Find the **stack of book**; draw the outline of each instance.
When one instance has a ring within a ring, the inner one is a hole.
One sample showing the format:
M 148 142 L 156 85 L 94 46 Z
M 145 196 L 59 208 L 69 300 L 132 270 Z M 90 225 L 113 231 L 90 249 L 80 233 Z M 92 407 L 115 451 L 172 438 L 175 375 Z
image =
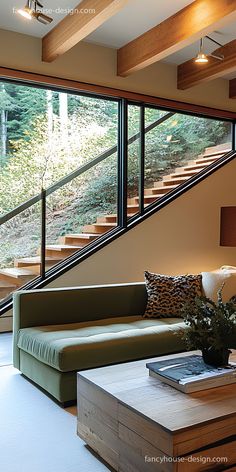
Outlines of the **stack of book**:
M 185 393 L 189 393 L 203 390 L 234 383 L 236 382 L 236 364 L 232 363 L 224 367 L 214 367 L 204 363 L 201 355 L 190 355 L 189 356 L 179 357 L 151 363 L 147 363 L 146 366 L 149 370 L 149 375 L 155 377 L 161 381 Z

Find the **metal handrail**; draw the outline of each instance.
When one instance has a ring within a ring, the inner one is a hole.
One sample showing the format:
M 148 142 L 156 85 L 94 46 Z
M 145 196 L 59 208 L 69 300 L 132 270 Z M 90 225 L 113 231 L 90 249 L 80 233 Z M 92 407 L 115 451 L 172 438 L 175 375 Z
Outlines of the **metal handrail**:
M 89 162 L 81 166 L 74 171 L 46 189 L 45 192 L 45 197 L 51 194 L 77 177 L 81 175 L 106 159 L 117 152 L 119 146 L 115 145 L 104 152 L 100 155 L 93 159 Z M 4 215 L 0 217 L 0 226 L 32 206 L 36 203 L 42 200 L 42 193 L 40 193 L 33 197 L 12 210 Z M 152 130 L 176 114 L 175 112 L 168 112 L 162 117 L 155 121 L 149 125 L 144 130 L 145 134 Z M 128 146 L 140 138 L 140 131 L 132 136 L 128 140 Z

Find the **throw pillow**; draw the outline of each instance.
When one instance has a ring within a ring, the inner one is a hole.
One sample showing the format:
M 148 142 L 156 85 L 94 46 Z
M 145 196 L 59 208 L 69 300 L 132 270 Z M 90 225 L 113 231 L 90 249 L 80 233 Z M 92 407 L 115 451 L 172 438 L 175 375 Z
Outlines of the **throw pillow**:
M 236 293 L 236 270 L 232 269 L 228 270 L 223 268 L 209 272 L 202 272 L 202 285 L 205 296 L 211 299 L 216 302 L 217 300 L 217 292 L 221 287 L 224 282 L 224 286 L 222 292 L 222 297 L 224 302 L 225 302 L 232 298 Z
M 145 279 L 148 298 L 146 309 L 143 317 L 150 318 L 181 317 L 181 311 L 185 304 L 194 302 L 196 296 L 202 294 L 202 289 L 201 282 L 202 278 L 201 275 L 188 275 L 170 276 L 151 273 L 147 271 L 145 273 Z

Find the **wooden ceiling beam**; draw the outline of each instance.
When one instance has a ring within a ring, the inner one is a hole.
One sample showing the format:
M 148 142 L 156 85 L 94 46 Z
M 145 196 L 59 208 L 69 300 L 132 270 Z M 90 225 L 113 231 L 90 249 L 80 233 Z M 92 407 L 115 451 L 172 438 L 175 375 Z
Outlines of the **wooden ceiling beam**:
M 231 98 L 236 99 L 236 78 L 231 80 L 230 79 L 229 86 L 229 98 Z
M 53 62 L 57 57 L 61 56 L 94 31 L 101 25 L 118 12 L 127 4 L 129 0 L 82 0 L 82 2 L 73 9 L 73 13 L 68 15 L 45 36 L 43 37 L 42 44 L 42 60 L 45 62 Z
M 236 18 L 236 0 L 196 0 L 161 23 L 129 43 L 118 50 L 118 70 L 117 72 L 119 76 L 125 77 L 136 71 L 140 70 L 178 51 L 206 35 L 214 29 L 220 27 Z
M 201 83 L 215 79 L 221 77 L 226 74 L 231 72 L 236 71 L 236 40 L 234 40 L 221 47 L 214 51 L 214 55 L 220 55 L 224 56 L 224 60 L 219 60 L 208 55 L 209 62 L 205 64 L 201 64 L 195 63 L 194 58 L 178 66 L 178 77 L 177 81 L 178 85 L 178 89 L 184 90 Z

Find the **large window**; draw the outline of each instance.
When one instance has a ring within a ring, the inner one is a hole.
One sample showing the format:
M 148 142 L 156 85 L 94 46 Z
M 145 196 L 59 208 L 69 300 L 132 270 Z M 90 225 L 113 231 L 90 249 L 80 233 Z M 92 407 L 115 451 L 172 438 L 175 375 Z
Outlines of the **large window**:
M 0 215 L 6 214 L 24 202 L 40 193 L 42 187 L 47 189 L 77 169 L 85 165 L 108 149 L 118 145 L 118 101 L 86 95 L 68 93 L 61 91 L 2 82 L 0 86 L 1 132 L 0 141 Z M 71 233 L 81 233 L 85 225 L 95 223 L 102 214 L 117 212 L 117 150 L 107 158 L 82 175 L 61 186 L 47 198 L 46 217 L 46 241 L 47 245 L 59 244 L 64 236 Z M 0 269 L 12 267 L 22 258 L 36 256 L 40 246 L 40 201 L 0 226 Z M 73 253 L 73 248 L 60 254 L 52 250 L 50 255 L 55 254 L 55 263 Z M 38 266 L 37 273 L 41 272 Z
M 106 238 L 106 233 L 124 231 L 127 222 L 132 225 L 132 219 L 150 210 L 149 205 L 161 201 L 178 187 L 201 172 L 231 149 L 232 121 L 192 115 L 169 109 L 162 109 L 149 104 L 82 93 L 70 92 L 60 89 L 22 85 L 16 82 L 2 81 L 0 85 L 0 284 L 0 302 L 17 288 L 41 275 L 42 281 L 48 272 L 52 275 L 58 274 L 58 268 L 51 270 L 53 266 L 72 256 L 73 262 L 77 262 L 78 253 L 87 255 L 87 246 L 93 249 L 97 239 Z M 65 262 L 59 267 L 64 268 Z

